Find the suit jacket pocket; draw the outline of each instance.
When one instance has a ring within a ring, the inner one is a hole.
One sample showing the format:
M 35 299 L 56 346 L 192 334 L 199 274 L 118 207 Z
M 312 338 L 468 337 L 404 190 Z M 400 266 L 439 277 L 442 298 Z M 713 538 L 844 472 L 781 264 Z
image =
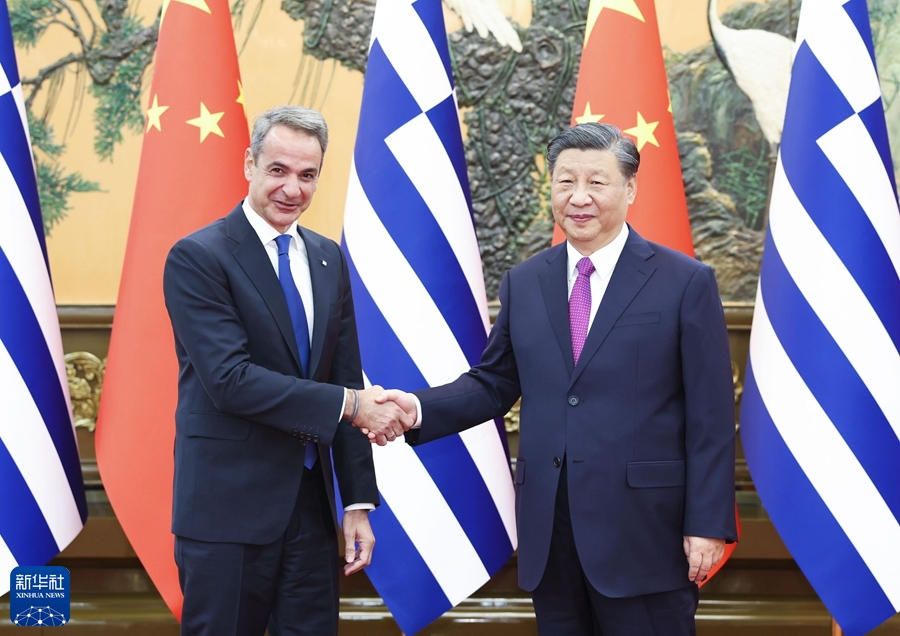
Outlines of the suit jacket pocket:
M 187 436 L 242 441 L 249 437 L 251 424 L 249 421 L 219 413 L 203 412 L 193 412 L 188 415 L 187 428 Z
M 630 487 L 635 488 L 674 487 L 685 485 L 685 460 L 674 460 L 672 461 L 652 461 L 630 462 L 626 465 L 627 482 Z
M 519 457 L 516 462 L 515 472 L 514 477 L 514 484 L 523 484 L 525 479 L 525 460 Z
M 660 312 L 647 312 L 649 313 L 626 314 L 620 317 L 618 321 L 615 323 L 614 328 L 631 325 L 650 324 L 655 324 L 660 322 Z

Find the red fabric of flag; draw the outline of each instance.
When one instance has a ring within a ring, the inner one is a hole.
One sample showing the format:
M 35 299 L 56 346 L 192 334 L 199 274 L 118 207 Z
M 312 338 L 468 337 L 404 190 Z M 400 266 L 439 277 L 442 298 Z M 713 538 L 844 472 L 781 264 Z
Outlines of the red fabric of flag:
M 598 122 L 613 124 L 634 140 L 641 155 L 637 196 L 628 211 L 627 220 L 643 238 L 694 256 L 693 244 L 654 0 L 591 0 L 586 23 L 585 41 L 579 70 L 571 124 Z M 722 567 L 737 547 L 736 543 L 726 545 L 723 557 L 707 576 L 707 582 Z M 552 243 L 556 245 L 566 239 L 556 224 Z M 735 511 L 739 537 L 742 530 L 736 506 Z
M 182 601 L 174 558 L 174 538 L 171 532 L 174 426 L 178 370 L 172 331 L 164 303 L 162 284 L 165 259 L 170 247 L 181 237 L 226 214 L 248 192 L 242 166 L 249 135 L 228 0 L 165 0 L 154 66 L 139 172 L 96 432 L 96 454 L 103 483 L 117 517 L 139 558 L 173 614 L 180 620 Z
M 628 212 L 627 220 L 642 237 L 694 256 L 694 252 L 655 8 L 653 0 L 591 0 L 588 12 L 584 47 L 581 59 L 571 123 L 601 122 L 615 125 L 634 140 L 641 155 L 637 195 Z M 558 225 L 554 232 L 553 244 L 561 242 L 564 238 Z

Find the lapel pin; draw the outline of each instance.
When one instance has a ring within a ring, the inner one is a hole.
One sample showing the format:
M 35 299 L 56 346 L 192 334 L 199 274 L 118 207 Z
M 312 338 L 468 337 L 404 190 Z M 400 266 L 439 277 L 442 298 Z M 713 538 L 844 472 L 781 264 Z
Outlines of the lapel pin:
M 325 260 L 321 260 L 321 262 L 323 266 L 327 266 L 327 262 Z

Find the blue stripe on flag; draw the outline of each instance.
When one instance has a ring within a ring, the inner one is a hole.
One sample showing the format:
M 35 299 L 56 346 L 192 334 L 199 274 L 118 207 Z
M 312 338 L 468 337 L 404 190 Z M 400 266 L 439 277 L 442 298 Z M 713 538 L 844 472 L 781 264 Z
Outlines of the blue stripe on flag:
M 372 383 L 388 387 L 403 387 L 409 391 L 427 388 L 428 384 L 372 298 L 362 281 L 345 241 L 342 239 L 342 246 L 346 255 L 353 294 L 361 354 L 366 375 Z
M 788 356 L 814 396 L 864 468 L 894 515 L 900 518 L 900 482 L 897 478 L 897 460 L 900 456 L 900 440 L 866 386 L 795 284 L 769 235 L 766 243 L 760 281 L 766 306 L 777 307 L 779 311 L 768 314 L 771 324 Z
M 388 603 L 392 599 L 415 599 L 408 603 L 398 602 L 390 603 L 391 613 L 404 634 L 412 635 L 426 626 L 436 618 L 453 607 L 401 524 L 391 510 L 388 502 L 384 502 L 370 519 L 376 538 L 388 538 L 389 544 L 384 548 L 380 558 L 374 558 L 372 564 L 366 568 L 367 575 L 377 584 L 379 593 Z
M 2 489 L 0 524 L 0 536 L 7 545 L 19 565 L 42 565 L 57 555 L 60 550 L 44 517 L 42 512 L 5 444 L 0 439 L 0 482 Z
M 896 347 L 900 349 L 900 277 L 888 273 L 895 270 L 884 245 L 859 203 L 831 162 L 818 146 L 817 139 L 854 113 L 847 101 L 804 41 L 797 54 L 793 71 L 798 87 L 792 81 L 791 96 L 787 108 L 781 154 L 785 173 L 800 202 L 855 280 L 881 319 Z M 818 117 L 808 117 L 814 109 Z
M 474 226 L 474 217 L 472 210 L 471 191 L 469 185 L 465 155 L 465 150 L 462 140 L 456 101 L 452 95 L 428 111 L 426 115 L 440 138 L 446 152 L 453 165 L 458 180 L 465 195 L 470 217 Z M 469 364 L 475 364 L 471 360 Z
M 848 0 L 841 5 L 843 9 L 851 20 L 859 33 L 865 45 L 870 57 L 873 67 L 876 67 L 876 58 L 869 20 L 869 14 L 866 0 Z
M 492 497 L 478 469 L 460 437 L 453 436 L 415 447 L 416 453 L 438 487 L 482 561 L 487 572 L 494 572 L 504 565 L 512 552 L 512 545 L 508 542 L 498 541 L 498 537 L 508 537 L 506 530 Z
M 15 53 L 7 3 L 0 4 L 0 66 L 7 76 L 11 86 L 16 86 L 19 82 Z M 4 121 L 0 118 L 0 122 Z
M 20 114 L 12 93 L 0 96 L 0 155 L 6 162 L 28 210 L 31 222 L 41 247 L 45 263 L 47 263 L 46 246 L 36 180 L 29 141 L 21 124 Z
M 743 449 L 752 473 L 755 485 L 780 536 L 823 602 L 848 636 L 863 635 L 894 614 L 894 609 L 877 582 L 785 444 L 766 408 L 755 383 L 751 360 L 747 368 L 741 415 L 742 421 L 753 421 L 753 427 L 742 426 L 741 431 Z
M 68 407 L 53 359 L 27 297 L 4 252 L 0 249 L 0 288 L 3 292 L 4 311 L 0 320 L 0 341 L 4 344 L 23 379 L 39 411 L 58 454 L 83 521 L 87 518 L 86 502 L 84 498 L 81 468 Z
M 888 133 L 881 100 L 877 100 L 858 114 L 860 119 L 871 137 L 873 142 L 877 149 L 883 164 L 885 172 L 889 179 L 892 186 L 892 190 L 896 197 L 897 187 L 894 172 Z
M 380 105 L 367 104 L 367 93 L 364 93 L 355 152 L 355 163 L 361 186 L 379 218 L 427 290 L 452 331 L 470 364 L 476 363 L 480 358 L 486 338 L 477 305 L 461 267 L 443 232 L 416 188 L 383 139 L 398 127 L 392 117 L 381 117 L 385 111 L 393 114 L 405 110 L 410 119 L 422 111 L 413 114 L 404 98 L 396 109 L 386 107 L 383 100 Z M 394 96 L 408 94 L 405 86 L 375 42 L 367 67 L 367 85 L 374 72 L 380 90 L 389 87 L 388 94 Z
M 431 0 L 417 0 L 412 6 L 429 34 L 442 62 L 450 84 L 454 85 L 454 81 L 445 26 L 443 18 L 443 9 L 442 5 Z

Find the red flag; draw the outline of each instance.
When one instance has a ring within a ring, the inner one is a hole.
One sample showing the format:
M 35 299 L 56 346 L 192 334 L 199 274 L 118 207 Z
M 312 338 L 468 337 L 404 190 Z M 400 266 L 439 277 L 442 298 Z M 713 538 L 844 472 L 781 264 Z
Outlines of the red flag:
M 226 214 L 248 192 L 243 170 L 243 155 L 250 142 L 228 0 L 164 0 L 137 185 L 109 352 L 108 363 L 96 434 L 96 453 L 103 483 L 118 519 L 142 563 L 174 615 L 180 620 L 182 600 L 174 558 L 174 538 L 171 532 L 174 427 L 177 387 L 177 367 L 172 329 L 165 309 L 162 285 L 165 258 L 171 246 L 182 236 Z
M 572 124 L 602 121 L 615 125 L 634 140 L 641 155 L 638 177 L 638 195 L 628 211 L 627 220 L 642 237 L 680 251 L 693 257 L 694 251 L 666 75 L 654 0 L 591 0 L 586 23 L 586 31 L 573 108 Z M 738 545 L 726 544 L 723 558 L 707 575 L 707 582 L 724 565 Z M 565 240 L 561 230 L 556 224 L 553 239 L 554 245 Z M 740 537 L 740 520 L 735 506 L 738 533 Z
M 694 252 L 657 21 L 653 0 L 591 0 L 588 12 L 585 38 L 573 107 L 572 124 L 598 121 L 615 125 L 634 140 L 642 156 L 638 176 L 638 194 L 628 213 L 627 220 L 642 237 L 694 256 Z M 554 232 L 553 244 L 561 242 L 564 238 L 558 225 Z

